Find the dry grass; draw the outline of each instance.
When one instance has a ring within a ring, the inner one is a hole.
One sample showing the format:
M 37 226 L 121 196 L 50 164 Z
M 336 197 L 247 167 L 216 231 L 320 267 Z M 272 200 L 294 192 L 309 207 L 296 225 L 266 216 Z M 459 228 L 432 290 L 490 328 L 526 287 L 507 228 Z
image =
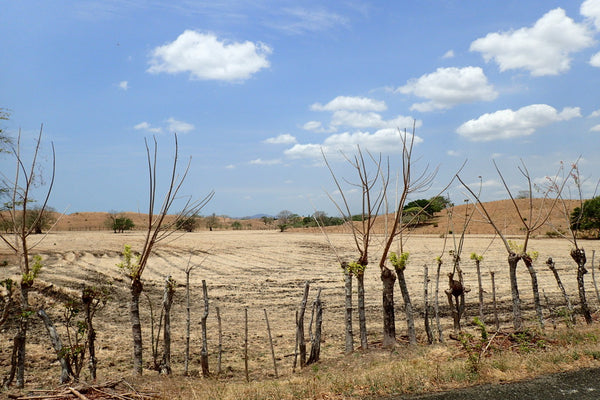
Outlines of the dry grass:
M 145 291 L 155 306 L 159 305 L 164 277 L 169 273 L 178 283 L 173 311 L 173 355 L 174 377 L 157 379 L 155 371 L 146 371 L 146 377 L 136 382 L 151 391 L 160 391 L 165 398 L 197 399 L 344 398 L 445 389 L 482 382 L 494 382 L 526 378 L 537 374 L 598 364 L 597 323 L 590 328 L 578 324 L 576 330 L 566 330 L 563 320 L 546 309 L 548 347 L 527 353 L 504 348 L 484 358 L 475 375 L 469 363 L 468 356 L 460 342 L 447 340 L 446 346 L 409 346 L 402 340 L 405 328 L 399 294 L 397 298 L 397 330 L 400 340 L 397 349 L 391 353 L 377 349 L 381 334 L 381 283 L 375 265 L 367 268 L 366 283 L 369 336 L 372 350 L 343 356 L 343 279 L 335 257 L 321 235 L 307 232 L 245 231 L 205 231 L 176 237 L 159 247 L 144 273 Z M 97 315 L 99 372 L 100 381 L 129 375 L 131 368 L 131 344 L 127 305 L 128 283 L 116 268 L 124 243 L 139 248 L 143 236 L 138 232 L 115 234 L 108 232 L 56 232 L 49 235 L 36 250 L 44 258 L 44 267 L 32 294 L 32 305 L 46 309 L 61 329 L 63 299 L 78 298 L 82 283 L 99 285 L 110 283 L 113 300 Z M 201 281 L 206 280 L 210 296 L 209 335 L 210 365 L 215 372 L 217 336 L 214 308 L 219 305 L 222 314 L 224 337 L 223 374 L 216 379 L 182 378 L 185 318 L 183 281 L 188 260 L 199 267 L 192 273 L 192 372 L 197 376 L 199 369 L 200 332 L 198 323 L 202 312 Z M 319 287 L 325 304 L 322 362 L 293 375 L 291 369 L 294 346 L 294 313 L 298 306 L 305 280 L 311 283 L 311 300 Z M 464 259 L 472 252 L 484 253 L 483 266 L 487 323 L 491 326 L 491 294 L 489 271 L 495 270 L 504 331 L 510 327 L 510 292 L 505 251 L 499 240 L 491 235 L 470 235 L 465 242 Z M 572 300 L 576 300 L 576 267 L 569 256 L 570 243 L 557 239 L 533 239 L 530 249 L 541 253 L 537 266 L 540 284 L 554 309 L 562 307 L 562 299 L 552 275 L 542 263 L 548 257 L 553 257 Z M 437 235 L 413 235 L 406 246 L 411 255 L 406 275 L 417 312 L 422 312 L 422 265 L 428 263 L 433 274 L 434 258 L 443 254 L 447 262 L 451 245 Z M 56 385 L 59 368 L 42 324 L 34 319 L 28 343 L 30 359 L 27 371 L 28 388 Z M 244 308 L 248 308 L 250 317 L 250 385 L 244 382 L 242 351 Z M 519 269 L 519 278 L 528 326 L 535 328 L 529 277 L 523 267 Z M 463 261 L 466 283 L 473 289 L 467 300 L 469 321 L 477 312 L 475 265 L 470 261 Z M 281 378 L 274 380 L 263 312 L 268 311 Z M 356 257 L 349 234 L 332 233 L 330 237 L 342 257 L 350 259 Z M 13 327 L 0 331 L 0 371 L 7 370 Z M 148 306 L 144 300 L 142 313 L 144 318 L 145 360 L 150 362 Z M 18 278 L 16 265 L 0 268 L 0 277 Z M 598 307 L 589 273 L 585 284 L 594 310 Z M 446 333 L 451 330 L 451 318 L 442 300 L 443 323 Z M 600 245 L 598 241 L 582 241 L 589 254 Z M 420 344 L 425 342 L 421 321 L 417 321 Z M 467 325 L 467 330 L 477 337 L 475 328 Z M 442 277 L 450 266 L 442 265 Z M 551 317 L 559 328 L 554 332 Z

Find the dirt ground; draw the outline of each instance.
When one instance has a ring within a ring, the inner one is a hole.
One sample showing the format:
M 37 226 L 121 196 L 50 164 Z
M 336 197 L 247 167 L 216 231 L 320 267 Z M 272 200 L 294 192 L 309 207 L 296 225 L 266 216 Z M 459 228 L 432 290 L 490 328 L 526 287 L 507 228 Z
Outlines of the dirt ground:
M 294 349 L 294 316 L 301 299 L 304 283 L 310 281 L 312 300 L 320 287 L 325 308 L 322 358 L 334 358 L 342 355 L 344 341 L 343 276 L 335 255 L 324 236 L 318 233 L 241 230 L 175 234 L 158 246 L 143 276 L 145 290 L 156 311 L 159 306 L 165 277 L 170 275 L 178 282 L 172 314 L 173 338 L 173 366 L 176 373 L 183 371 L 183 346 L 185 334 L 185 269 L 189 264 L 196 267 L 191 274 L 192 300 L 192 371 L 198 371 L 201 333 L 199 323 L 203 310 L 201 283 L 206 280 L 210 300 L 209 329 L 210 368 L 216 368 L 217 326 L 215 308 L 219 307 L 223 323 L 223 369 L 233 377 L 243 378 L 244 308 L 248 308 L 250 339 L 250 370 L 254 379 L 273 375 L 264 314 L 267 310 L 272 332 L 280 375 L 290 374 Z M 133 251 L 142 247 L 143 234 L 137 231 L 120 234 L 105 231 L 63 232 L 49 233 L 34 249 L 34 254 L 42 254 L 44 267 L 35 284 L 31 302 L 35 308 L 45 308 L 61 330 L 64 297 L 78 298 L 83 284 L 111 286 L 112 300 L 97 314 L 99 377 L 129 372 L 131 368 L 131 338 L 128 311 L 128 281 L 117 268 L 124 244 L 131 244 Z M 486 314 L 492 322 L 490 270 L 495 272 L 503 325 L 510 326 L 510 291 L 505 249 L 500 240 L 492 235 L 468 235 L 464 243 L 462 267 L 466 284 L 472 289 L 467 298 L 467 321 L 477 315 L 477 281 L 474 262 L 468 258 L 472 251 L 483 255 L 482 267 Z M 431 279 L 430 293 L 434 292 L 436 257 L 442 256 L 440 291 L 447 286 L 446 273 L 452 268 L 449 252 L 455 247 L 451 236 L 446 240 L 438 235 L 412 235 L 405 246 L 410 255 L 406 274 L 412 298 L 418 313 L 423 310 L 423 266 L 428 265 Z M 563 239 L 536 238 L 530 241 L 529 249 L 540 253 L 535 264 L 541 288 L 551 307 L 562 307 L 562 297 L 552 274 L 545 265 L 545 259 L 552 257 L 573 303 L 577 303 L 576 266 L 569 256 L 571 244 Z M 27 371 L 29 381 L 41 383 L 55 380 L 60 371 L 42 323 L 34 318 L 28 348 L 34 359 Z M 381 283 L 376 259 L 372 259 L 366 273 L 367 319 L 370 342 L 375 346 L 381 337 Z M 341 259 L 352 261 L 356 256 L 351 234 L 330 233 L 329 238 Z M 519 269 L 519 282 L 528 324 L 534 325 L 530 277 L 522 265 Z M 0 371 L 7 370 L 13 330 L 6 326 L 0 333 Z M 146 348 L 144 355 L 146 363 L 150 362 L 149 303 L 145 298 L 141 304 Z M 0 278 L 18 278 L 16 266 L 1 250 L 0 260 L 9 259 L 8 265 L 0 268 Z M 406 328 L 402 311 L 402 299 L 397 289 L 397 331 L 401 337 Z M 586 282 L 589 300 L 594 310 L 599 307 L 590 269 Z M 588 255 L 588 266 L 592 267 L 592 256 L 600 247 L 599 241 L 581 241 Z M 440 298 L 445 329 L 449 331 L 452 323 L 443 294 Z M 420 340 L 424 341 L 423 323 L 419 319 L 417 326 Z

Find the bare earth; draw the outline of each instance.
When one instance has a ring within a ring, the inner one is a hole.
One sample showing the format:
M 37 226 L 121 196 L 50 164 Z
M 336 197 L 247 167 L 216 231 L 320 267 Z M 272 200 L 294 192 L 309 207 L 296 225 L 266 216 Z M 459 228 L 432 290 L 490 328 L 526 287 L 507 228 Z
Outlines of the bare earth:
M 260 379 L 273 374 L 263 310 L 267 310 L 273 334 L 280 375 L 290 375 L 294 348 L 294 316 L 300 302 L 305 280 L 311 283 L 311 300 L 320 287 L 325 307 L 322 358 L 337 358 L 343 353 L 343 278 L 336 257 L 322 234 L 303 232 L 254 231 L 207 231 L 173 236 L 158 246 L 144 274 L 145 290 L 157 311 L 159 306 L 165 277 L 170 274 L 178 283 L 173 310 L 174 369 L 176 374 L 183 370 L 183 349 L 185 325 L 184 271 L 188 263 L 197 267 L 192 273 L 192 369 L 199 370 L 200 331 L 199 323 L 203 308 L 200 283 L 206 279 L 210 299 L 209 344 L 211 368 L 215 369 L 217 338 L 215 307 L 219 306 L 223 322 L 224 347 L 223 366 L 232 377 L 243 377 L 244 308 L 248 308 L 250 339 L 250 368 L 252 377 Z M 97 316 L 99 377 L 130 372 L 131 345 L 128 311 L 128 282 L 115 265 L 120 262 L 123 245 L 130 244 L 134 250 L 141 248 L 143 235 L 140 231 L 119 234 L 103 231 L 90 232 L 51 232 L 33 251 L 43 255 L 44 267 L 35 285 L 32 304 L 37 308 L 45 308 L 59 326 L 63 309 L 59 299 L 69 296 L 77 298 L 84 283 L 98 285 L 110 283 L 114 299 Z M 472 290 L 467 299 L 467 321 L 477 314 L 477 282 L 474 263 L 468 258 L 472 251 L 485 256 L 482 262 L 486 311 L 491 323 L 491 294 L 490 271 L 495 271 L 498 300 L 501 304 L 503 325 L 510 326 L 510 291 L 505 249 L 500 240 L 492 235 L 469 235 L 465 241 L 462 266 L 466 283 Z M 412 235 L 406 244 L 405 250 L 411 253 L 406 273 L 412 298 L 418 312 L 423 309 L 423 265 L 428 265 L 432 280 L 430 292 L 434 290 L 436 258 L 441 255 L 446 264 L 442 264 L 440 290 L 446 289 L 445 275 L 451 267 L 449 252 L 454 246 L 451 236 L 447 241 L 437 235 Z M 549 256 L 553 258 L 572 301 L 577 303 L 576 266 L 569 256 L 570 243 L 563 239 L 542 239 L 531 240 L 530 250 L 540 252 L 536 265 L 540 286 L 552 306 L 562 306 L 562 299 L 553 276 L 544 263 Z M 38 358 L 28 372 L 32 382 L 54 382 L 58 374 L 58 366 L 42 324 L 35 319 L 27 349 Z M 376 260 L 371 260 L 365 279 L 370 342 L 376 346 L 381 337 L 381 284 Z M 330 233 L 329 238 L 342 259 L 353 260 L 356 256 L 351 235 Z M 522 266 L 519 270 L 519 281 L 528 323 L 534 325 L 530 277 Z M 0 331 L 0 370 L 6 370 L 10 356 L 12 330 Z M 145 359 L 149 363 L 149 308 L 145 299 L 142 303 L 146 342 Z M 397 332 L 402 336 L 405 330 L 401 296 L 397 290 Z M 590 266 L 593 252 L 600 249 L 599 241 L 582 241 Z M 590 272 L 586 281 L 588 294 L 593 310 L 598 308 Z M 0 269 L 0 277 L 18 277 L 14 262 Z M 444 299 L 440 298 L 446 332 L 452 326 Z M 418 321 L 418 333 L 424 342 L 423 321 Z

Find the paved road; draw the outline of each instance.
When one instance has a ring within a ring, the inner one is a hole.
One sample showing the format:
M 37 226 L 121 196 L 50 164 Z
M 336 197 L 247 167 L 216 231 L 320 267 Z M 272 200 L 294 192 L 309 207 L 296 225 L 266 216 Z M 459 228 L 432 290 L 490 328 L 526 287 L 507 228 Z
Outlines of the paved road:
M 508 384 L 484 385 L 450 392 L 418 396 L 394 398 L 396 399 L 419 400 L 536 400 L 600 400 L 600 368 L 592 368 L 578 371 L 555 374 L 540 377 L 533 380 Z

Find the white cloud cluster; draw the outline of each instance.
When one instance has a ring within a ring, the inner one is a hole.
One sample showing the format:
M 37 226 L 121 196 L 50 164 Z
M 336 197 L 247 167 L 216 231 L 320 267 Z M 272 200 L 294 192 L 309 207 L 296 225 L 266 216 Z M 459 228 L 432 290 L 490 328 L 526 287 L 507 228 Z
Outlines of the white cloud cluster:
M 587 0 L 582 3 L 580 9 L 580 13 L 591 20 L 595 26 L 596 30 L 600 30 L 600 0 Z
M 142 130 L 150 133 L 159 134 L 164 131 L 176 133 L 187 133 L 191 131 L 195 128 L 193 124 L 177 120 L 171 117 L 166 120 L 163 127 L 157 126 L 153 126 L 149 123 L 145 121 L 137 124 L 134 127 L 135 130 Z
M 343 128 L 357 129 L 357 132 L 335 133 L 326 138 L 321 144 L 315 143 L 302 144 L 298 143 L 284 152 L 286 156 L 294 158 L 321 158 L 321 148 L 327 154 L 336 154 L 340 152 L 349 153 L 355 151 L 357 145 L 375 153 L 395 153 L 401 150 L 400 130 L 411 129 L 414 123 L 416 127 L 421 127 L 422 121 L 414 121 L 413 117 L 398 116 L 388 120 L 384 119 L 377 111 L 384 111 L 388 108 L 384 101 L 364 97 L 338 96 L 326 104 L 316 103 L 312 104 L 310 108 L 314 111 L 331 111 L 331 118 L 328 129 L 319 121 L 310 121 L 303 125 L 303 129 L 318 132 L 336 132 Z M 415 144 L 423 140 L 415 136 Z M 374 133 L 362 130 L 373 129 Z
M 283 162 L 279 159 L 264 160 L 260 158 L 256 158 L 258 159 L 252 160 L 251 159 L 250 164 L 255 165 L 275 165 L 280 164 Z
M 581 117 L 580 109 L 567 107 L 560 112 L 548 105 L 544 104 L 534 104 L 515 111 L 507 109 L 481 115 L 479 118 L 468 121 L 460 126 L 456 131 L 460 135 L 471 141 L 489 141 L 501 139 L 511 139 L 531 135 L 535 130 L 539 128 L 555 122 L 569 120 L 576 117 Z
M 328 111 L 351 110 L 364 112 L 369 111 L 384 111 L 387 109 L 386 102 L 364 97 L 338 96 L 323 106 L 321 103 L 315 103 L 310 106 L 310 109 L 314 111 Z
M 295 137 L 289 134 L 282 134 L 275 137 L 266 139 L 263 143 L 272 144 L 292 144 L 297 143 L 297 141 Z
M 145 121 L 140 123 L 134 126 L 135 131 L 136 130 L 143 130 L 152 133 L 162 133 L 162 128 L 158 127 L 154 127 L 150 124 Z
M 486 62 L 493 60 L 499 65 L 500 71 L 505 71 L 515 69 L 526 69 L 534 76 L 555 75 L 568 71 L 570 67 L 570 54 L 591 46 L 594 42 L 592 33 L 585 24 L 578 24 L 568 17 L 563 9 L 557 8 L 548 12 L 531 27 L 500 33 L 492 33 L 471 43 L 470 50 L 482 53 Z
M 179 133 L 186 133 L 191 131 L 194 129 L 194 125 L 191 124 L 186 122 L 175 120 L 175 119 L 171 117 L 167 121 L 166 120 L 168 129 L 170 132 Z
M 121 81 L 120 83 L 119 81 L 118 87 L 122 90 L 126 91 L 130 88 L 129 87 L 128 81 Z
M 202 80 L 240 81 L 250 78 L 253 74 L 264 68 L 268 68 L 270 64 L 267 57 L 272 51 L 270 47 L 264 44 L 247 41 L 242 43 L 238 42 L 227 42 L 220 40 L 213 34 L 206 34 L 191 30 L 186 30 L 173 42 L 155 48 L 151 53 L 150 67 L 146 71 L 157 74 L 163 72 L 173 74 L 189 72 L 192 78 Z
M 321 158 L 321 150 L 328 156 L 335 156 L 341 153 L 350 154 L 355 152 L 357 145 L 375 154 L 379 153 L 392 154 L 402 152 L 402 138 L 405 134 L 396 129 L 389 129 L 381 129 L 372 134 L 368 132 L 358 132 L 352 133 L 346 132 L 332 135 L 325 139 L 322 144 L 296 144 L 292 148 L 285 150 L 284 154 L 289 157 L 294 158 Z M 415 135 L 414 142 L 417 143 L 423 142 L 421 138 Z M 411 132 L 406 139 L 410 140 Z
M 435 72 L 421 76 L 417 79 L 409 80 L 406 85 L 398 88 L 397 91 L 404 94 L 413 94 L 419 97 L 429 99 L 429 102 L 416 103 L 411 106 L 411 110 L 415 110 L 423 112 L 432 111 L 438 109 L 447 109 L 459 104 L 476 102 L 477 101 L 492 101 L 499 95 L 489 83 L 483 71 L 480 67 L 473 67 L 469 66 L 464 68 L 438 68 Z

